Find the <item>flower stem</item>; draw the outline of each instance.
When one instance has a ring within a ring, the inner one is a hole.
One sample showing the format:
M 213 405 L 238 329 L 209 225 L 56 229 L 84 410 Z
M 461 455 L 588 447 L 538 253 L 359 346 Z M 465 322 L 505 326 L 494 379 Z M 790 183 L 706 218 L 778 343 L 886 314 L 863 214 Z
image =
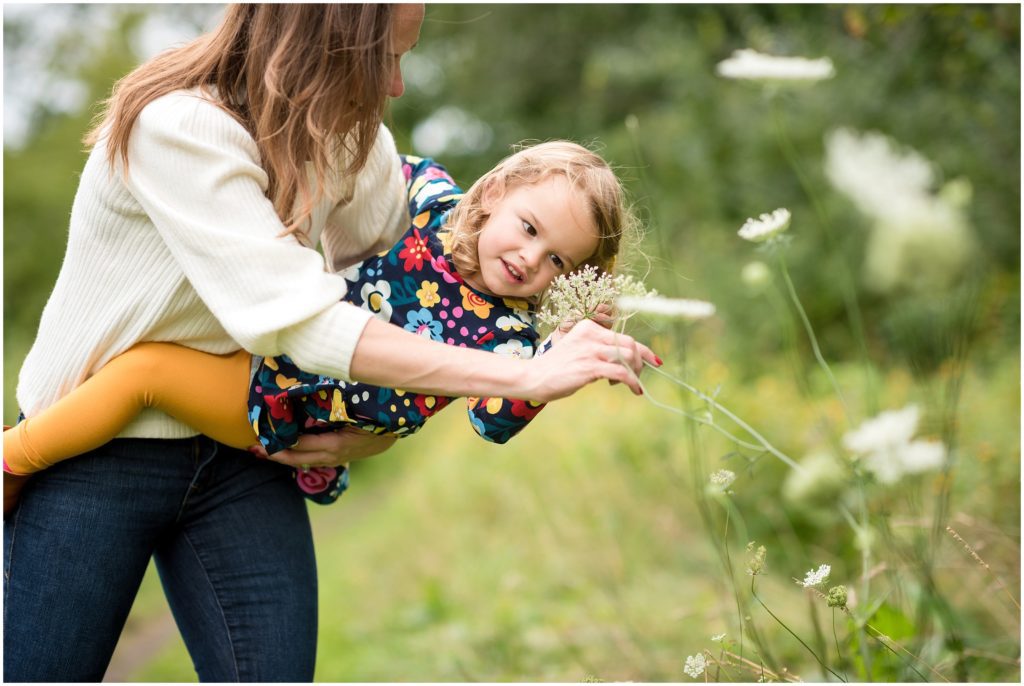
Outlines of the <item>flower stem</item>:
M 835 623 L 835 607 L 832 608 L 832 623 L 833 633 L 837 654 L 838 666 L 842 667 L 843 660 L 842 653 L 840 649 L 837 634 Z M 845 676 L 845 670 L 844 673 Z
M 712 398 L 694 387 L 658 368 L 645 362 L 645 365 L 674 382 L 724 414 L 731 420 L 744 429 L 747 433 L 753 437 L 770 453 L 797 471 L 803 472 L 804 468 L 773 446 L 761 435 L 748 424 Z
M 909 662 L 905 659 L 882 638 L 884 634 L 874 627 L 865 623 L 865 627 L 870 630 L 866 633 L 876 640 L 918 675 L 924 682 L 928 682 L 928 678 L 926 677 Z M 940 673 L 929 667 L 939 678 L 948 683 L 948 680 Z M 919 660 L 913 654 L 905 651 L 916 660 Z M 875 634 L 871 633 L 874 630 Z
M 779 249 L 778 253 L 781 272 L 787 287 L 787 291 L 797 310 L 809 339 L 815 358 L 828 377 L 843 407 L 848 423 L 852 423 L 850 411 L 839 385 L 821 351 L 812 326 L 800 301 L 790 277 L 783 252 Z
M 873 415 L 877 413 L 876 393 L 871 373 L 866 337 L 853 279 L 845 260 L 840 259 L 833 243 L 834 239 L 828 217 L 799 162 L 797 153 L 785 130 L 778 98 L 771 98 L 777 137 L 780 147 L 787 162 L 793 170 L 805 193 L 810 200 L 818 217 L 819 225 L 832 259 L 837 264 L 845 308 L 857 341 L 864 369 L 868 403 L 868 414 Z
M 687 412 L 683 410 L 661 402 L 653 398 L 646 387 L 641 380 L 640 385 L 644 392 L 644 397 L 655 406 L 680 415 L 701 424 L 708 426 L 722 434 L 739 446 L 747 448 L 752 450 L 763 451 L 763 446 L 745 441 L 736 436 L 714 423 L 696 414 Z
M 754 589 L 756 576 L 751 580 L 751 594 L 773 619 L 789 632 L 816 660 L 824 669 L 841 681 L 845 683 L 847 680 L 829 668 L 815 652 L 795 633 L 780 619 L 775 615 L 759 597 L 756 593 Z

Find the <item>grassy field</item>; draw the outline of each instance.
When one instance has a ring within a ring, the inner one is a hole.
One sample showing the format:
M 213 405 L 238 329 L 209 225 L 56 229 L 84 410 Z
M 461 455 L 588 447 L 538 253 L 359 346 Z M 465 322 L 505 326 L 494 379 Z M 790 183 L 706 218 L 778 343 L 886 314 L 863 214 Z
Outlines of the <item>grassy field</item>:
M 524 434 L 502 448 L 476 439 L 458 409 L 448 409 L 414 438 L 354 472 L 352 489 L 334 507 L 311 507 L 318 553 L 321 618 L 317 681 L 688 681 L 682 670 L 685 656 L 718 647 L 709 637 L 724 632 L 736 638 L 736 606 L 714 547 L 701 522 L 685 430 L 673 415 L 620 388 L 597 385 L 547 408 Z M 1019 585 L 1019 429 L 1008 417 L 1019 416 L 1019 366 L 1011 354 L 970 368 L 963 385 L 962 446 L 955 470 L 949 522 L 992 567 L 987 573 L 950 536 L 939 540 L 934 579 L 957 613 L 970 658 L 971 677 L 1014 682 L 1018 673 L 1019 615 L 999 591 L 996 575 L 1015 592 Z M 817 533 L 813 511 L 796 509 L 780 497 L 781 463 L 761 461 L 745 472 L 714 457 L 701 466 L 706 472 L 726 464 L 740 473 L 733 487 L 750 536 L 769 544 L 768 573 L 758 577 L 758 595 L 799 635 L 810 641 L 813 596 L 792 582 L 820 562 L 831 561 L 834 577 L 856 586 L 856 565 L 844 565 L 852 534 L 834 526 Z M 829 403 L 809 403 L 777 373 L 734 386 L 725 366 L 712 359 L 702 366 L 701 383 L 724 384 L 719 398 L 784 449 L 793 451 L 813 433 L 821 412 L 834 412 Z M 815 661 L 763 610 L 752 608 L 752 623 L 775 649 L 772 659 L 807 681 L 823 678 Z M 173 637 L 130 677 L 134 680 L 187 681 L 196 679 L 180 639 Z M 881 507 L 894 512 L 894 531 L 927 527 L 928 506 L 910 507 L 918 496 L 926 503 L 940 478 L 927 477 L 919 495 L 895 494 Z M 905 373 L 896 370 L 883 376 L 886 407 L 922 399 L 923 388 Z M 149 578 L 131 620 L 137 628 L 159 620 L 159 586 Z M 705 429 L 700 433 L 705 455 L 724 454 L 725 444 Z M 652 380 L 648 394 L 673 403 L 676 394 L 668 384 Z M 735 540 L 730 547 L 736 574 L 741 577 L 747 554 Z M 898 659 L 882 654 L 875 663 L 876 677 L 900 666 Z M 943 632 L 920 625 L 902 636 Z M 841 370 L 840 381 L 852 381 L 857 370 Z M 952 680 L 951 664 L 932 663 Z M 757 676 L 733 671 L 733 679 L 756 680 Z M 894 567 L 878 575 L 903 575 L 908 571 Z

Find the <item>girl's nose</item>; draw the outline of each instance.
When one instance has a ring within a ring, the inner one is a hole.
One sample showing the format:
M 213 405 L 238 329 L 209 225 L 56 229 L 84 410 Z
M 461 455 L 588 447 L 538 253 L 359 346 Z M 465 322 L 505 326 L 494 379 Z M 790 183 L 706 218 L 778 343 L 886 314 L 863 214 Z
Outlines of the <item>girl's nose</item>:
M 536 272 L 543 258 L 543 250 L 542 250 L 535 246 L 530 246 L 521 250 L 521 257 L 523 260 L 524 265 L 531 273 Z

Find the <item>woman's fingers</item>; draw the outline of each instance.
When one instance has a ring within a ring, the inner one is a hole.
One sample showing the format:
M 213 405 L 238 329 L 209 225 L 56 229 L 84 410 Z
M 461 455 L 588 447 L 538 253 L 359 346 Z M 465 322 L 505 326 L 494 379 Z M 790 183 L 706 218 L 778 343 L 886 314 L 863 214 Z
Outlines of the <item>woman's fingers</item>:
M 590 320 L 581 322 L 565 335 L 559 345 L 539 359 L 542 371 L 541 389 L 536 399 L 548 401 L 569 395 L 590 382 L 604 378 L 613 383 L 624 383 L 636 394 L 642 394 L 638 377 L 646 361 L 658 365 L 658 360 L 648 347 L 635 341 L 631 336 L 611 331 Z

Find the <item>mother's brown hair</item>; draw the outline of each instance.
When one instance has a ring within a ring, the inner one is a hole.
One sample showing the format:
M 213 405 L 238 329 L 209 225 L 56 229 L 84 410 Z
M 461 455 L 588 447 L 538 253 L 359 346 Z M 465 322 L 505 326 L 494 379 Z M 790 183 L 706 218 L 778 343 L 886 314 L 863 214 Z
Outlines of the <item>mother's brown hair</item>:
M 253 136 L 269 179 L 268 195 L 289 233 L 300 233 L 322 191 L 322 181 L 311 190 L 304 165 L 311 160 L 318 180 L 333 172 L 352 174 L 364 167 L 377 135 L 389 85 L 393 6 L 389 4 L 284 4 L 231 4 L 218 28 L 183 46 L 162 53 L 125 76 L 117 84 L 85 142 L 91 146 L 107 134 L 107 157 L 112 169 L 119 155 L 127 169 L 129 133 L 143 108 L 154 99 L 176 90 L 202 86 L 212 100 L 238 120 Z M 344 148 L 345 169 L 334 168 L 340 157 L 339 143 Z

